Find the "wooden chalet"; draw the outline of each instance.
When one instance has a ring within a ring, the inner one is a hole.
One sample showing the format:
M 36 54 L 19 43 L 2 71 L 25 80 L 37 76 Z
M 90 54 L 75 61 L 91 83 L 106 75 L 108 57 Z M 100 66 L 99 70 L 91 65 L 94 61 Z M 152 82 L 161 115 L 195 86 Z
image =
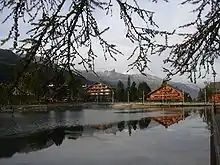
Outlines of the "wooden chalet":
M 96 102 L 100 101 L 107 102 L 113 101 L 114 97 L 114 88 L 110 87 L 110 86 L 103 83 L 94 83 L 94 84 L 88 87 L 87 89 L 88 97 L 88 101 L 98 101 Z
M 184 99 L 184 93 L 181 91 L 169 85 L 165 85 L 153 91 L 148 94 L 147 99 L 149 101 L 162 101 L 160 102 L 165 101 L 183 101 Z
M 220 93 L 219 92 L 217 93 L 212 94 L 212 95 L 209 101 L 212 102 L 220 102 Z
M 220 102 L 220 82 L 215 82 L 217 83 L 211 82 L 209 85 L 209 87 L 212 87 L 213 89 L 214 90 L 212 95 L 210 99 L 209 97 L 209 101 L 212 102 Z

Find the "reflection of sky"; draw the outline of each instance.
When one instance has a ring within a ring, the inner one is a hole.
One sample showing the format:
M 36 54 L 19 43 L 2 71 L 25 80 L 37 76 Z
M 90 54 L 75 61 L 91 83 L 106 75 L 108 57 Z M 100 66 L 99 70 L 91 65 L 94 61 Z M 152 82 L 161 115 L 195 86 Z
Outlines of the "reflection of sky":
M 206 127 L 206 123 L 204 123 L 197 113 L 185 120 L 173 125 L 166 129 L 162 126 L 158 126 L 140 130 L 133 131 L 131 136 L 128 135 L 128 130 L 126 129 L 121 132 L 117 132 L 116 135 L 112 134 L 98 133 L 93 134 L 93 136 L 88 136 L 80 137 L 76 140 L 65 139 L 60 147 L 54 145 L 50 147 L 39 151 L 26 154 L 16 154 L 10 159 L 1 159 L 0 164 L 6 165 L 20 164 L 24 163 L 28 164 L 39 165 L 37 164 L 45 165 L 49 164 L 58 165 L 62 164 L 69 165 L 75 164 L 80 165 L 90 164 L 99 165 L 123 165 L 127 164 L 136 165 L 142 164 L 155 165 L 162 165 L 166 164 L 173 165 L 193 165 L 197 164 L 201 165 L 205 165 L 209 164 L 209 133 Z
M 95 124 L 112 123 L 120 121 L 139 120 L 142 118 L 146 117 L 150 117 L 168 115 L 174 115 L 171 113 L 167 113 L 164 110 L 145 113 L 116 113 L 115 114 L 113 110 L 98 110 L 86 109 L 88 110 L 79 111 L 75 111 L 55 112 L 51 111 L 46 113 L 16 113 L 14 118 L 9 114 L 0 114 L 1 125 L 0 126 L 0 135 L 17 133 L 28 132 L 35 130 L 55 127 L 62 126 L 83 125 Z M 114 111 L 117 112 L 119 111 Z

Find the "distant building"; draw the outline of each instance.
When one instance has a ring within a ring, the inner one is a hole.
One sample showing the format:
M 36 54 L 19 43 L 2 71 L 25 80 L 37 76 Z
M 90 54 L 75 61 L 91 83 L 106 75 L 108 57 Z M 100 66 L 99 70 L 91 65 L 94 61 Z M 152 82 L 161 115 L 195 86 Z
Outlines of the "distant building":
M 167 101 L 183 101 L 184 99 L 184 93 L 181 91 L 169 85 L 164 85 L 159 88 L 153 91 L 148 94 L 147 99 L 149 101 L 162 101 L 160 102 Z
M 217 93 L 213 93 L 209 101 L 212 102 L 220 102 L 220 92 L 215 92 Z
M 103 102 L 107 101 L 105 102 L 113 101 L 114 97 L 114 88 L 113 88 L 108 85 L 101 83 L 96 83 L 92 85 L 87 88 L 88 97 L 88 101 L 95 101 L 99 102 L 99 101 Z
M 213 93 L 210 99 L 208 100 L 211 102 L 220 102 L 220 82 L 214 82 L 216 83 L 212 82 L 208 85 L 208 86 L 212 88 L 213 89 Z

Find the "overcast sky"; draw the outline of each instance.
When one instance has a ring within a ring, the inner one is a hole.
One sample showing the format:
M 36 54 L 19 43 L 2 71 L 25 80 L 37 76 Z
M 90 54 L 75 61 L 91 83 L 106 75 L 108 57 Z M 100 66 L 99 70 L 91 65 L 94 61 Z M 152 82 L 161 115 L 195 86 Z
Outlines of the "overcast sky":
M 127 61 L 128 56 L 131 54 L 135 45 L 132 45 L 125 37 L 125 29 L 122 20 L 120 20 L 118 5 L 113 11 L 113 17 L 106 16 L 102 13 L 98 12 L 95 13 L 97 19 L 100 27 L 110 27 L 110 30 L 104 34 L 105 39 L 117 45 L 120 50 L 126 55 L 122 56 L 118 56 L 116 62 L 110 59 L 109 57 L 107 61 L 104 60 L 103 54 L 97 46 L 98 57 L 95 61 L 95 70 L 98 71 L 109 70 L 116 69 L 117 72 L 125 73 L 129 69 L 128 65 L 133 61 Z M 179 26 L 184 24 L 188 22 L 194 18 L 194 14 L 190 13 L 193 7 L 189 5 L 185 6 L 179 5 L 182 0 L 172 0 L 168 3 L 159 0 L 159 3 L 153 3 L 148 0 L 138 0 L 138 2 L 141 7 L 142 8 L 156 12 L 155 13 L 154 18 L 161 29 L 171 31 Z M 168 54 L 164 54 L 163 56 L 151 56 L 150 58 L 152 62 L 149 65 L 151 70 L 147 70 L 146 73 L 157 76 L 162 78 L 166 76 L 165 75 L 162 70 L 162 66 L 164 66 L 163 61 Z M 0 39 L 5 37 L 11 25 L 9 20 L 6 24 L 0 25 Z M 181 82 L 181 81 L 188 82 L 186 76 L 181 77 L 175 76 L 173 80 Z M 205 79 L 200 81 L 212 81 L 213 79 L 211 75 Z M 12 45 L 8 43 L 1 48 L 7 48 Z M 0 19 L 1 20 L 6 13 L 0 13 Z M 138 70 L 133 70 L 129 73 L 138 73 Z M 175 42 L 179 40 L 176 38 L 171 40 L 171 42 Z M 218 71 L 220 69 L 219 65 L 215 65 Z M 24 25 L 22 25 L 22 28 L 28 28 Z M 193 31 L 193 28 L 188 30 Z M 217 61 L 218 64 L 220 63 Z M 216 76 L 219 77 L 219 75 Z

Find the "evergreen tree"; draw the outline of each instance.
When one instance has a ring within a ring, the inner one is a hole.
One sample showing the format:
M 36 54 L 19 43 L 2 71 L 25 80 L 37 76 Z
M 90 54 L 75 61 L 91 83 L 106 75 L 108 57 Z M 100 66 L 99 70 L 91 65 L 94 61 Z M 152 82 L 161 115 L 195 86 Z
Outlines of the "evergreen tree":
M 150 91 L 151 93 L 151 88 L 149 86 L 146 82 L 141 82 L 140 84 L 139 82 L 138 89 L 140 91 L 144 91 L 147 95 Z
M 116 94 L 116 100 L 121 101 L 125 101 L 125 93 L 124 84 L 119 80 L 117 85 Z
M 7 91 L 8 89 L 6 88 L 8 88 L 6 84 L 0 84 L 0 105 L 4 105 L 7 104 L 8 99 L 8 95 Z
M 205 95 L 206 95 L 206 99 L 207 103 L 209 100 L 212 96 L 212 95 L 215 91 L 214 87 L 209 85 L 208 84 L 205 88 L 201 89 L 200 90 L 198 94 L 197 100 L 201 102 L 204 102 L 205 100 Z M 205 93 L 206 91 L 206 94 Z
M 138 98 L 138 94 L 136 86 L 136 84 L 137 83 L 133 82 L 130 88 L 130 100 L 132 101 L 136 101 Z
M 138 98 L 143 98 L 143 90 L 144 92 L 145 97 L 147 94 L 151 92 L 151 89 L 146 82 L 141 82 L 140 84 L 139 82 L 138 89 Z
M 201 88 L 198 93 L 198 95 L 197 100 L 201 102 L 205 100 L 205 95 L 203 90 Z
M 168 81 L 167 79 L 163 79 L 161 86 L 166 86 Z
M 185 92 L 184 93 L 184 101 L 187 102 L 192 102 L 193 100 L 189 93 Z
M 130 80 L 131 82 L 130 77 L 131 76 L 128 76 L 127 85 L 127 90 L 130 91 L 131 84 Z

